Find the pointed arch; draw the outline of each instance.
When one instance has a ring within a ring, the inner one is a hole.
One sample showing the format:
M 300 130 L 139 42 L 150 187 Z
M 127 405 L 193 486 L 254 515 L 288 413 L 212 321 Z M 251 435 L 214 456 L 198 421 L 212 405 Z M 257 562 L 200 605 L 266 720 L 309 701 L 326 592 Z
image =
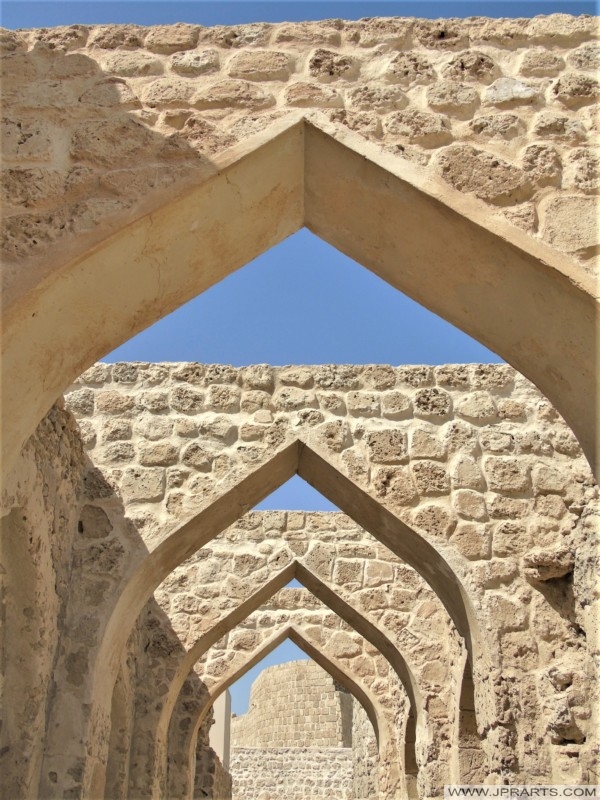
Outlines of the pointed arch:
M 209 696 L 203 705 L 194 727 L 187 756 L 192 767 L 198 729 L 204 717 L 218 696 L 254 666 L 262 660 L 285 639 L 289 639 L 350 692 L 364 708 L 374 728 L 380 754 L 380 771 L 384 766 L 386 759 L 381 756 L 385 754 L 394 758 L 388 779 L 393 784 L 398 780 L 402 781 L 403 770 L 399 769 L 398 759 L 399 753 L 398 748 L 394 746 L 395 737 L 387 718 L 386 711 L 375 695 L 365 686 L 360 678 L 353 675 L 331 655 L 326 655 L 321 652 L 317 643 L 312 641 L 306 631 L 301 631 L 292 624 L 277 632 L 266 642 L 249 655 L 247 662 L 223 679 Z M 189 770 L 190 777 L 193 773 L 193 768 Z
M 595 371 L 597 360 L 597 288 L 568 258 L 504 222 L 490 219 L 489 207 L 433 180 L 414 166 L 313 112 L 300 118 L 294 115 L 219 157 L 215 163 L 216 173 L 178 199 L 128 225 L 85 254 L 68 263 L 12 303 L 6 311 L 3 350 L 3 463 L 7 466 L 57 397 L 93 361 L 304 226 L 499 354 L 540 388 L 573 427 L 592 465 L 596 454 L 597 398 Z
M 309 482 L 375 538 L 420 573 L 442 602 L 464 640 L 471 659 L 475 661 L 478 672 L 484 679 L 481 689 L 482 709 L 493 714 L 494 703 L 483 703 L 483 696 L 492 689 L 485 681 L 490 657 L 474 606 L 453 564 L 460 569 L 461 558 L 449 549 L 431 544 L 426 536 L 409 527 L 303 442 L 297 440 L 282 447 L 271 459 L 254 470 L 173 532 L 152 551 L 132 574 L 115 605 L 106 627 L 93 669 L 91 692 L 91 725 L 101 725 L 106 715 L 106 702 L 111 696 L 120 655 L 136 620 L 145 603 L 165 577 L 177 566 L 223 531 L 296 473 Z M 101 794 L 104 779 L 103 754 L 99 752 L 90 756 L 85 777 L 86 786 Z M 91 744 L 99 749 L 103 746 L 95 740 Z
M 411 712 L 416 724 L 416 735 L 424 741 L 427 736 L 423 698 L 414 670 L 404 655 L 394 644 L 387 635 L 363 615 L 360 611 L 340 597 L 328 583 L 315 575 L 303 565 L 294 561 L 262 586 L 258 591 L 222 618 L 191 646 L 172 679 L 157 727 L 155 752 L 156 774 L 164 774 L 164 763 L 167 753 L 167 738 L 172 716 L 181 690 L 187 676 L 194 665 L 218 640 L 228 633 L 273 596 L 280 589 L 295 578 L 312 594 L 374 647 L 386 659 L 397 676 L 407 695 Z

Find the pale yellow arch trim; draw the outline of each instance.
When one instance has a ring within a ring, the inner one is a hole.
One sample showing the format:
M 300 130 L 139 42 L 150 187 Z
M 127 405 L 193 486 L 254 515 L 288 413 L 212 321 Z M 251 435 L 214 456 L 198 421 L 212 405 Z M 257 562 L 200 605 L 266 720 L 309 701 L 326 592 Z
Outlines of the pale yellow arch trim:
M 457 192 L 407 162 L 314 113 L 299 117 L 292 115 L 215 159 L 215 173 L 194 189 L 123 228 L 85 254 L 69 262 L 17 298 L 6 311 L 2 357 L 3 377 L 2 425 L 5 469 L 55 400 L 85 368 L 123 342 L 304 226 L 396 287 L 491 348 L 531 380 L 551 400 L 575 432 L 593 466 L 596 454 L 597 398 L 597 286 L 570 259 L 501 220 L 491 218 L 487 205 Z

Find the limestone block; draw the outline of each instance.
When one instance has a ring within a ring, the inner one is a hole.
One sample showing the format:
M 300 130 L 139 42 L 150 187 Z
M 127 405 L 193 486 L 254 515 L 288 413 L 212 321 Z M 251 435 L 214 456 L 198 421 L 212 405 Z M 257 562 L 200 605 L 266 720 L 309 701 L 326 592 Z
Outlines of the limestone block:
M 468 145 L 455 145 L 443 150 L 438 156 L 438 163 L 442 177 L 452 186 L 462 192 L 472 193 L 486 201 L 502 205 L 508 205 L 528 199 L 532 193 L 532 186 L 529 178 L 520 170 L 511 164 L 489 153 L 475 149 Z
M 408 470 L 400 467 L 387 467 L 376 470 L 373 482 L 373 486 L 377 496 L 385 498 L 394 505 L 410 505 L 415 498 L 417 493 L 415 485 Z
M 440 146 L 451 142 L 453 137 L 449 120 L 441 114 L 434 114 L 413 110 L 393 112 L 384 119 L 383 128 L 388 137 L 405 137 L 409 142 L 421 145 L 428 148 Z
M 594 198 L 573 195 L 556 197 L 550 199 L 543 207 L 542 212 L 541 229 L 542 237 L 552 245 L 565 252 L 575 252 L 597 246 L 599 242 L 600 229 L 596 202 Z
M 376 416 L 379 412 L 379 396 L 375 393 L 355 391 L 347 393 L 346 403 L 349 413 L 354 416 L 362 416 L 367 417 Z
M 514 449 L 514 436 L 510 433 L 498 431 L 493 429 L 482 431 L 479 438 L 482 450 L 493 453 L 511 453 Z
M 433 388 L 429 389 L 422 389 L 417 392 L 414 398 L 414 412 L 416 417 L 430 418 L 428 417 L 439 418 L 447 416 L 451 411 L 452 403 L 450 394 L 439 388 Z
M 227 71 L 231 77 L 254 81 L 286 81 L 290 76 L 293 70 L 293 63 L 291 58 L 287 53 L 274 51 L 248 50 L 235 54 L 228 63 Z
M 371 461 L 380 464 L 398 464 L 407 460 L 407 446 L 406 435 L 403 430 L 395 429 L 372 432 L 367 437 L 367 444 Z
M 485 604 L 491 617 L 494 621 L 495 630 L 499 632 L 503 630 L 507 632 L 512 631 L 524 630 L 527 626 L 527 607 L 508 598 L 499 592 L 492 591 L 486 594 Z
M 101 461 L 112 463 L 130 463 L 134 458 L 135 449 L 131 443 L 123 442 L 117 442 L 108 445 L 101 451 L 99 457 Z
M 154 502 L 162 499 L 165 491 L 165 474 L 164 469 L 158 468 L 145 468 L 138 467 L 125 469 L 121 483 L 121 490 L 123 497 L 126 502 Z
M 224 108 L 239 109 L 262 109 L 275 105 L 275 99 L 272 94 L 247 81 L 235 79 L 225 79 L 209 87 L 198 90 L 192 97 L 192 105 L 199 110 Z
M 76 161 L 82 161 L 107 167 L 113 167 L 130 163 L 143 154 L 147 155 L 152 149 L 152 145 L 154 141 L 152 133 L 143 125 L 129 117 L 118 115 L 105 121 L 85 122 L 76 127 L 71 140 L 70 155 Z
M 468 47 L 469 41 L 468 30 L 457 20 L 448 20 L 440 19 L 438 20 L 416 20 L 414 27 L 414 35 L 419 42 L 425 47 L 438 50 L 442 50 Z
M 286 88 L 284 96 L 287 105 L 295 107 L 340 108 L 344 106 L 343 99 L 339 93 L 329 87 L 310 82 L 298 82 L 290 85 Z
M 306 391 L 302 389 L 294 387 L 286 387 L 275 394 L 273 401 L 276 408 L 287 411 L 304 408 L 317 407 L 317 401 L 315 393 L 311 391 Z
M 573 150 L 569 154 L 567 168 L 569 176 L 569 184 L 574 188 L 586 193 L 597 193 L 600 188 L 600 155 L 596 152 L 590 150 L 586 148 L 578 148 Z
M 360 71 L 360 61 L 352 56 L 345 55 L 329 50 L 319 48 L 313 52 L 309 59 L 308 66 L 309 74 L 313 77 L 324 82 L 328 82 L 340 79 L 351 80 L 355 80 Z
M 346 586 L 353 583 L 360 584 L 362 578 L 363 564 L 361 560 L 354 559 L 338 558 L 335 562 L 333 572 L 333 578 L 336 583 Z
M 200 26 L 178 23 L 173 25 L 160 25 L 151 27 L 144 41 L 144 46 L 149 50 L 156 53 L 169 54 L 179 51 L 189 50 L 195 47 L 198 41 Z
M 475 428 L 471 425 L 461 420 L 453 420 L 444 427 L 444 434 L 443 439 L 447 449 L 451 452 L 459 452 L 465 455 L 472 455 L 478 448 L 478 442 Z
M 187 465 L 193 467 L 199 471 L 204 472 L 210 472 L 213 464 L 214 454 L 210 453 L 198 443 L 194 442 L 186 447 L 182 453 L 182 462 Z
M 96 394 L 96 404 L 97 410 L 109 414 L 123 414 L 134 408 L 135 400 L 134 396 L 126 395 L 120 392 L 110 390 L 108 391 L 101 391 Z
M 407 96 L 396 86 L 374 86 L 370 84 L 362 84 L 348 91 L 346 97 L 349 108 L 356 110 L 367 111 L 373 111 L 379 114 L 402 109 L 407 106 L 409 101 Z
M 143 51 L 114 51 L 102 58 L 100 62 L 105 73 L 121 77 L 142 77 L 160 75 L 164 72 L 164 67 L 161 60 Z
M 558 139 L 568 141 L 578 141 L 585 138 L 586 134 L 584 126 L 580 120 L 560 115 L 550 112 L 541 112 L 536 119 L 533 128 L 533 133 L 541 138 L 546 138 Z
M 335 420 L 324 424 L 318 431 L 328 449 L 334 452 L 341 452 L 345 449 L 352 446 L 353 441 L 350 429 L 347 423 L 341 420 Z
M 145 438 L 152 441 L 161 439 L 170 436 L 172 432 L 179 433 L 178 429 L 178 423 L 171 419 L 165 418 L 155 418 L 143 417 L 135 422 L 135 432 Z M 127 437 L 118 437 L 121 438 L 129 438 Z
M 397 83 L 403 86 L 411 86 L 417 84 L 428 83 L 434 79 L 435 75 L 433 67 L 429 60 L 421 54 L 413 52 L 400 52 L 392 58 L 385 70 L 383 77 L 388 81 L 392 83 Z
M 514 114 L 502 113 L 488 114 L 477 117 L 470 122 L 469 127 L 474 134 L 484 139 L 492 139 L 496 138 L 510 140 L 518 136 L 524 135 L 526 131 L 526 126 L 523 120 Z
M 456 522 L 455 516 L 442 506 L 431 504 L 426 504 L 419 508 L 415 513 L 413 519 L 418 528 L 432 535 L 443 539 L 447 539 L 455 528 Z
M 411 469 L 418 491 L 422 494 L 430 495 L 435 494 L 443 494 L 449 489 L 450 483 L 450 479 L 446 469 L 439 464 L 432 461 L 424 461 L 416 462 L 411 465 Z
M 595 72 L 600 69 L 600 47 L 598 42 L 589 42 L 571 52 L 567 57 L 567 61 L 570 66 L 577 70 Z
M 375 587 L 384 584 L 392 583 L 394 574 L 392 565 L 385 561 L 368 560 L 365 565 L 364 584 L 368 587 Z
M 104 510 L 100 507 L 89 505 L 85 505 L 80 512 L 80 520 L 78 526 L 78 530 L 79 534 L 88 539 L 104 539 L 112 532 L 113 526 Z
M 213 49 L 206 49 L 202 50 L 188 50 L 174 53 L 169 60 L 170 66 L 172 71 L 180 75 L 188 77 L 194 77 L 215 72 L 219 70 L 219 54 L 217 50 Z
M 166 466 L 176 464 L 178 457 L 178 452 L 174 445 L 167 442 L 156 442 L 158 443 L 148 444 L 140 448 L 139 457 L 140 464 L 144 466 Z
M 159 413 L 165 410 L 169 407 L 169 402 L 167 392 L 142 392 L 136 398 L 136 404 L 138 408 L 149 411 L 152 413 Z
M 565 66 L 564 59 L 559 55 L 551 51 L 544 48 L 534 48 L 526 52 L 523 56 L 520 67 L 520 73 L 525 76 L 537 77 L 554 76 L 558 74 Z
M 600 94 L 600 82 L 594 77 L 587 75 L 575 73 L 566 73 L 559 78 L 552 87 L 552 94 L 560 103 L 568 108 L 577 109 L 595 102 Z
M 94 392 L 90 389 L 82 388 L 69 393 L 65 399 L 65 404 L 68 409 L 79 416 L 89 416 L 94 413 L 95 403 L 95 397 Z
M 470 394 L 460 399 L 456 405 L 456 412 L 461 416 L 479 423 L 486 422 L 490 422 L 498 418 L 496 403 L 489 392 L 478 391 Z
M 534 41 L 540 41 L 546 44 L 558 45 L 577 44 L 583 39 L 595 37 L 597 33 L 597 27 L 595 17 L 586 15 L 574 16 L 564 13 L 555 13 L 547 15 L 539 15 L 527 21 L 527 35 Z
M 452 80 L 467 81 L 471 81 L 479 83 L 488 84 L 500 75 L 500 70 L 491 57 L 485 53 L 475 50 L 469 50 L 455 55 L 444 68 L 442 72 L 443 77 Z
M 414 428 L 409 435 L 409 453 L 411 458 L 425 458 L 437 460 L 443 460 L 446 456 L 446 448 L 445 443 L 439 440 L 436 429 L 431 430 L 423 428 Z
M 142 47 L 145 30 L 141 26 L 135 25 L 124 25 L 120 26 L 110 25 L 95 27 L 92 31 L 88 40 L 88 45 L 93 45 L 99 48 L 111 50 L 116 49 L 132 49 Z
M 560 186 L 562 175 L 562 164 L 560 156 L 556 148 L 550 145 L 540 144 L 534 144 L 528 146 L 524 152 L 522 161 L 524 171 L 531 176 L 532 180 L 539 186 Z
M 170 394 L 170 405 L 174 410 L 185 413 L 197 413 L 204 409 L 204 402 L 205 398 L 204 393 L 199 392 L 184 386 L 180 386 L 172 390 Z
M 452 505 L 457 514 L 467 520 L 482 521 L 486 520 L 488 516 L 484 497 L 480 493 L 466 489 L 460 489 L 453 493 L 452 498 Z
M 523 492 L 529 490 L 530 486 L 530 480 L 527 465 L 518 459 L 509 457 L 496 457 L 490 456 L 485 459 L 484 464 L 484 469 L 488 485 L 491 490 L 508 493 L 515 492 Z
M 331 27 L 326 23 L 322 23 L 317 26 L 307 22 L 299 22 L 297 23 L 284 23 L 278 26 L 274 38 L 274 43 L 308 43 L 335 46 L 341 45 L 341 36 L 339 30 L 332 26 Z
M 553 466 L 542 464 L 536 464 L 532 470 L 532 480 L 535 494 L 550 492 L 562 494 L 565 490 L 568 482 L 568 475 Z
M 453 488 L 479 489 L 483 488 L 484 484 L 483 475 L 476 460 L 468 455 L 458 455 L 453 462 L 450 470 L 450 474 Z
M 535 87 L 516 79 L 507 77 L 502 77 L 493 82 L 486 90 L 484 94 L 484 101 L 489 104 L 500 106 L 512 106 L 527 103 L 532 103 L 538 96 L 538 92 Z
M 533 543 L 531 535 L 524 523 L 511 521 L 508 521 L 498 524 L 493 534 L 493 555 L 498 557 L 513 556 L 522 556 L 529 550 Z
M 8 161 L 45 161 L 50 160 L 52 153 L 52 130 L 46 122 L 16 121 L 6 118 L 1 121 L 0 135 L 2 146 L 2 157 Z
M 479 104 L 479 94 L 475 89 L 469 86 L 451 81 L 442 81 L 429 86 L 426 93 L 427 101 L 430 107 L 437 111 L 442 111 L 463 118 L 471 116 Z

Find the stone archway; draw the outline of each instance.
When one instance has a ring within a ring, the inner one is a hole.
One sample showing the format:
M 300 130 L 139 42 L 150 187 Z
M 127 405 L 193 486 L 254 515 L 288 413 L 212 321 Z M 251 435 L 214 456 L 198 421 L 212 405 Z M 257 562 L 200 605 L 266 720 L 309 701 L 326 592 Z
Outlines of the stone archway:
M 6 391 L 3 407 L 9 433 L 4 463 L 9 464 L 53 401 L 87 365 L 304 225 L 395 286 L 490 347 L 525 374 L 549 397 L 577 434 L 590 462 L 594 462 L 596 412 L 594 376 L 596 307 L 593 283 L 544 245 L 499 222 L 491 222 L 479 204 L 450 190 L 438 191 L 417 171 L 356 136 L 315 116 L 269 129 L 241 150 L 234 150 L 218 165 L 219 172 L 180 199 L 131 224 L 45 280 L 35 293 L 25 294 L 6 314 L 3 356 Z M 114 288 L 119 285 L 120 309 L 114 309 Z M 537 297 L 536 304 L 523 303 L 523 297 Z M 128 261 L 127 281 L 120 265 Z M 52 354 L 43 344 L 52 338 Z M 336 202 L 341 191 L 346 202 Z

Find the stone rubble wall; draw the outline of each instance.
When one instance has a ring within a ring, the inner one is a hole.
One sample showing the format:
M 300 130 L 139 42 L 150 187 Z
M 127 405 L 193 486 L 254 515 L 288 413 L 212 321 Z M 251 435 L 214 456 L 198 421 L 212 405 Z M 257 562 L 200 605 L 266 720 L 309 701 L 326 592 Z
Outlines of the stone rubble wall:
M 507 703 L 512 712 L 503 724 L 513 731 L 508 735 L 491 732 L 500 771 L 508 768 L 529 775 L 583 776 L 593 769 L 591 723 L 581 687 L 590 685 L 591 665 L 573 616 L 579 612 L 562 588 L 578 558 L 576 525 L 583 511 L 596 495 L 595 485 L 573 435 L 539 392 L 509 367 L 477 365 L 438 367 L 335 366 L 286 368 L 185 365 L 118 364 L 93 366 L 76 385 L 66 399 L 78 417 L 90 455 L 124 500 L 128 515 L 151 548 L 171 530 L 194 516 L 195 511 L 272 456 L 276 449 L 299 437 L 401 519 L 459 558 L 453 562 L 471 586 L 473 601 L 492 632 L 485 644 L 500 651 L 502 677 L 481 676 L 493 684 L 498 709 Z M 555 669 L 566 670 L 574 681 L 569 686 L 553 678 Z M 535 747 L 528 731 L 532 724 L 537 730 Z M 236 583 L 230 580 L 227 591 L 235 597 Z
M 361 703 L 353 702 L 352 709 L 352 746 L 353 768 L 353 789 L 352 796 L 355 800 L 359 798 L 378 798 L 378 754 L 377 743 L 372 725 Z
M 342 669 L 367 697 L 378 717 L 380 727 L 382 780 L 382 797 L 394 797 L 401 779 L 402 751 L 397 749 L 407 720 L 408 706 L 405 690 L 391 666 L 376 648 L 306 590 L 286 588 L 280 591 L 210 648 L 195 664 L 195 671 L 207 690 L 196 709 L 187 701 L 179 703 L 172 717 L 169 744 L 169 752 L 192 752 L 195 748 L 194 740 L 181 735 L 181 731 L 193 731 L 216 695 L 240 676 L 255 659 L 265 654 L 265 647 L 276 642 L 291 629 L 337 669 Z M 320 666 L 311 661 L 265 669 L 253 686 L 248 714 L 232 721 L 232 746 L 275 747 L 351 746 L 352 736 L 352 689 L 329 677 Z M 422 784 L 427 786 L 429 773 L 443 773 L 438 750 L 429 759 L 423 742 L 422 764 L 423 768 Z M 179 796 L 185 783 L 184 767 L 179 766 L 169 780 L 169 796 Z M 437 721 L 431 720 L 431 739 L 451 737 L 451 726 L 445 718 Z M 448 685 L 439 688 L 450 696 Z M 445 709 L 451 719 L 454 711 Z
M 60 406 L 49 412 L 23 449 L 18 467 L 2 487 L 2 506 L 13 509 L 2 518 L 0 558 L 0 683 L 2 699 L 0 727 L 0 797 L 8 799 L 36 797 L 44 749 L 49 707 L 53 699 L 53 683 L 57 678 L 55 670 L 59 652 L 70 641 L 72 649 L 64 677 L 65 682 L 77 683 L 86 659 L 88 632 L 84 621 L 66 637 L 66 620 L 73 587 L 71 582 L 73 551 L 77 549 L 78 524 L 86 506 L 84 479 L 89 467 L 74 418 Z
M 265 748 L 308 747 L 348 747 L 352 731 L 342 729 L 343 721 L 340 705 L 347 692 L 313 661 L 303 661 L 265 668 L 252 685 L 248 710 L 246 714 L 231 719 L 231 746 L 244 748 L 253 747 Z M 236 651 L 240 645 L 232 642 L 232 646 Z
M 276 748 L 266 749 L 234 747 L 231 752 L 231 771 L 234 776 L 233 789 L 233 800 L 288 800 L 319 800 L 323 798 L 342 800 L 372 800 L 368 798 L 355 798 L 352 792 L 352 750 L 348 748 Z
M 207 176 L 207 164 L 220 152 L 295 111 L 317 112 L 429 172 L 434 182 L 474 195 L 524 230 L 579 258 L 584 269 L 592 269 L 598 241 L 595 198 L 598 187 L 597 129 L 599 29 L 594 17 L 557 14 L 526 19 L 430 20 L 399 18 L 207 27 L 185 24 L 149 27 L 133 25 L 82 26 L 2 32 L 2 74 L 4 107 L 2 192 L 6 205 L 2 251 L 9 284 L 13 279 L 12 263 L 47 259 L 48 248 L 76 248 L 99 240 L 147 210 L 169 190 L 177 191 Z

